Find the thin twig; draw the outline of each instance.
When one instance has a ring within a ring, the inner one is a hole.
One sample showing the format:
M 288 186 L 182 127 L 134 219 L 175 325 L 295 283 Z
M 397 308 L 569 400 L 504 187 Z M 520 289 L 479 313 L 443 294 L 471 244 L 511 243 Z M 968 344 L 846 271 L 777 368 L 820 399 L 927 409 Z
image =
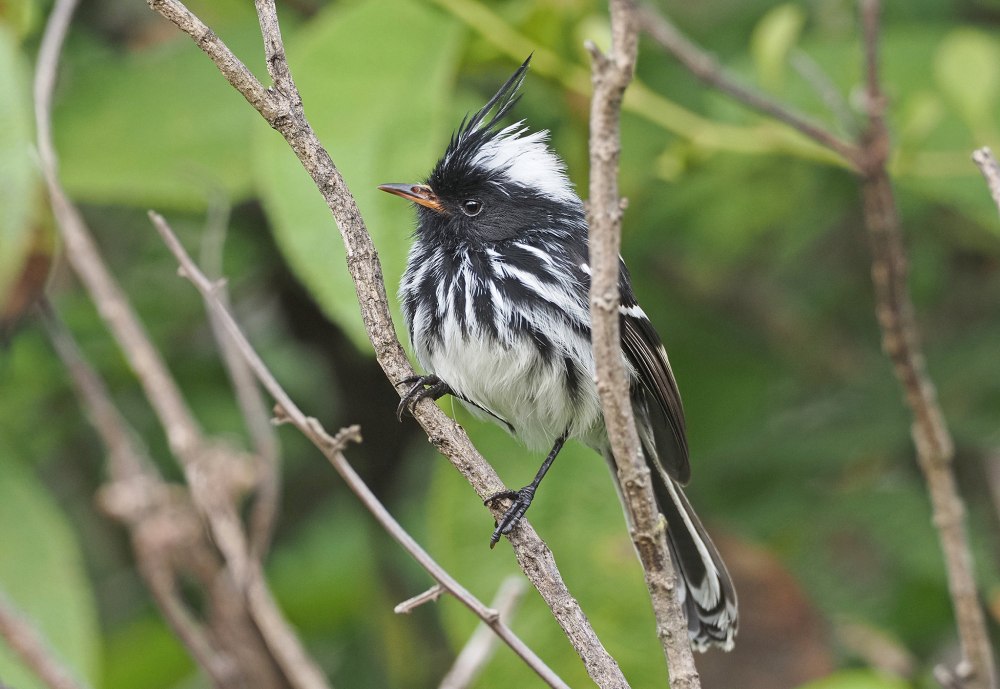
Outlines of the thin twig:
M 192 37 L 225 77 L 286 140 L 318 187 L 336 222 L 346 247 L 348 268 L 354 281 L 363 320 L 377 360 L 390 381 L 395 383 L 414 374 L 392 325 L 382 272 L 377 253 L 346 182 L 313 131 L 302 109 L 301 100 L 287 70 L 274 72 L 281 75 L 282 87 L 269 90 L 257 81 L 214 33 L 177 0 L 149 0 L 150 6 Z M 551 552 L 524 519 L 509 537 L 519 564 L 545 601 L 585 665 L 589 675 L 601 687 L 628 687 L 620 668 L 601 643 L 575 598 L 568 592 Z M 483 499 L 505 488 L 494 470 L 476 450 L 462 428 L 430 401 L 421 401 L 413 413 L 436 449 L 450 460 Z M 261 24 L 270 34 L 277 34 L 278 26 L 273 3 L 260 0 Z M 279 34 L 265 37 L 268 64 L 283 59 Z M 502 507 L 494 507 L 494 516 L 499 518 Z
M 857 167 L 860 153 L 857 146 L 838 137 L 823 127 L 782 103 L 740 82 L 725 71 L 713 56 L 692 42 L 662 14 L 648 4 L 638 9 L 641 27 L 654 41 L 680 61 L 697 78 L 750 108 L 784 123 L 818 143 L 837 153 L 853 166 Z
M 0 639 L 4 640 L 11 651 L 43 682 L 51 689 L 86 689 L 88 685 L 75 678 L 73 673 L 58 660 L 55 653 L 38 629 L 9 601 L 4 593 L 0 590 Z
M 480 624 L 456 658 L 451 668 L 439 685 L 439 689 L 465 689 L 473 684 L 493 655 L 496 647 L 496 637 L 487 625 Z M 496 611 L 498 619 L 508 622 L 526 590 L 526 586 L 522 578 L 512 575 L 504 578 L 490 606 Z
M 233 676 L 226 655 L 213 645 L 204 628 L 188 610 L 180 594 L 173 566 L 165 559 L 167 552 L 174 548 L 191 551 L 191 539 L 179 539 L 181 534 L 199 536 L 203 530 L 196 527 L 193 532 L 183 527 L 192 517 L 172 508 L 170 491 L 157 473 L 135 433 L 113 402 L 103 381 L 85 358 L 74 339 L 49 303 L 45 302 L 41 311 L 50 340 L 67 370 L 81 404 L 86 411 L 108 454 L 109 483 L 101 491 L 99 499 L 105 511 L 129 527 L 138 569 L 167 622 L 192 655 L 218 686 L 227 686 Z M 163 510 L 170 510 L 170 517 L 159 518 Z
M 875 289 L 876 313 L 882 333 L 883 349 L 891 360 L 913 417 L 912 434 L 933 507 L 934 520 L 943 552 L 963 656 L 962 666 L 970 670 L 961 678 L 966 689 L 993 689 L 996 685 L 994 662 L 976 585 L 972 557 L 964 520 L 965 509 L 958 491 L 952 465 L 954 454 L 953 442 L 937 398 L 935 386 L 926 370 L 907 282 L 907 261 L 899 216 L 887 168 L 890 140 L 885 120 L 886 98 L 881 89 L 878 52 L 881 8 L 878 0 L 861 0 L 861 10 L 865 63 L 866 102 L 868 126 L 862 138 L 861 172 L 865 222 L 872 246 L 872 277 Z
M 393 611 L 397 614 L 409 614 L 415 609 L 427 603 L 436 601 L 447 591 L 439 584 L 435 584 L 434 586 L 396 605 Z
M 972 158 L 981 171 L 987 183 L 990 194 L 999 211 L 1000 211 L 1000 165 L 989 147 L 983 147 L 973 152 Z
M 228 608 L 220 604 L 222 632 L 227 632 L 231 652 L 240 662 L 231 665 L 253 677 L 256 667 L 270 671 L 272 659 L 284 672 L 283 683 L 299 689 L 325 689 L 329 686 L 315 662 L 309 656 L 269 596 L 260 593 L 264 581 L 258 565 L 250 560 L 245 534 L 236 507 L 245 470 L 244 459 L 225 446 L 207 441 L 170 373 L 117 282 L 109 272 L 84 221 L 60 185 L 57 172 L 58 161 L 52 137 L 51 118 L 52 95 L 62 46 L 76 0 L 58 0 L 51 14 L 39 50 L 34 89 L 38 148 L 42 170 L 69 262 L 89 292 L 99 312 L 137 376 L 166 433 L 171 451 L 183 468 L 193 502 L 212 535 L 213 542 L 225 556 L 225 563 L 237 591 L 246 586 L 246 601 L 234 594 L 227 598 Z M 208 651 L 187 645 L 210 674 L 216 658 L 206 658 Z M 205 31 L 197 38 L 203 49 L 212 50 L 213 35 Z M 245 66 L 233 65 L 232 70 L 256 82 Z M 253 645 L 262 639 L 274 654 L 274 658 Z M 224 581 L 210 591 L 222 595 Z M 252 94 L 259 100 L 268 100 L 266 92 Z M 139 566 L 151 571 L 150 562 L 140 562 Z M 256 624 L 256 630 L 250 629 L 248 613 Z M 141 545 L 134 533 L 134 545 Z
M 696 689 L 700 684 L 688 637 L 686 618 L 676 594 L 676 574 L 667 546 L 662 520 L 654 498 L 649 469 L 642 456 L 629 393 L 630 388 L 621 354 L 619 326 L 619 258 L 623 205 L 618 193 L 618 163 L 620 155 L 619 123 L 622 99 L 633 74 L 637 54 L 639 17 L 631 0 L 610 0 L 612 36 L 611 54 L 605 57 L 593 44 L 589 44 L 593 66 L 593 95 L 590 120 L 589 251 L 591 270 L 590 306 L 592 322 L 592 336 L 598 389 L 608 435 L 629 520 L 631 534 L 641 560 L 657 623 L 657 631 L 669 665 L 671 685 L 674 689 Z
M 250 557 L 258 563 L 262 563 L 269 547 L 278 512 L 281 486 L 280 447 L 268 410 L 255 380 L 241 356 L 235 350 L 223 327 L 218 322 L 212 309 L 207 309 L 212 332 L 225 366 L 252 445 L 256 465 L 254 499 L 248 520 Z M 222 273 L 222 260 L 229 214 L 229 205 L 216 200 L 210 207 L 201 246 L 202 260 L 208 275 L 218 278 Z M 223 287 L 220 291 L 220 299 L 229 308 L 228 290 Z
M 323 453 L 350 488 L 381 525 L 439 584 L 491 627 L 496 634 L 550 686 L 563 688 L 567 686 L 551 669 L 504 624 L 497 619 L 494 611 L 489 609 L 444 570 L 397 522 L 348 463 L 343 454 L 344 443 L 348 440 L 360 440 L 360 430 L 356 427 L 347 428 L 336 436 L 330 436 L 315 418 L 307 417 L 286 393 L 243 334 L 238 325 L 219 299 L 216 285 L 205 276 L 191 259 L 162 216 L 150 211 L 150 217 L 168 248 L 179 262 L 183 276 L 195 286 L 226 329 L 234 344 L 261 384 L 277 402 L 281 409 L 282 419 L 293 425 Z
M 840 153 L 861 174 L 865 222 L 872 244 L 872 272 L 876 301 L 876 313 L 882 333 L 883 347 L 893 364 L 914 419 L 913 437 L 934 510 L 934 521 L 942 547 L 964 658 L 963 667 L 971 668 L 969 675 L 961 680 L 965 689 L 994 689 L 996 680 L 993 659 L 974 580 L 971 554 L 964 524 L 964 509 L 952 472 L 953 445 L 936 397 L 935 389 L 925 369 L 906 279 L 906 258 L 897 208 L 886 166 L 891 144 L 884 118 L 886 100 L 880 86 L 878 47 L 880 6 L 878 0 L 861 0 L 861 20 L 864 36 L 867 127 L 858 144 L 846 144 L 827 132 L 788 118 L 789 109 L 781 104 L 761 103 L 731 85 L 708 54 L 682 37 L 667 23 L 668 33 L 657 38 L 693 72 L 721 91 L 746 104 L 790 124 L 817 141 Z M 656 14 L 646 9 L 647 23 L 658 24 Z

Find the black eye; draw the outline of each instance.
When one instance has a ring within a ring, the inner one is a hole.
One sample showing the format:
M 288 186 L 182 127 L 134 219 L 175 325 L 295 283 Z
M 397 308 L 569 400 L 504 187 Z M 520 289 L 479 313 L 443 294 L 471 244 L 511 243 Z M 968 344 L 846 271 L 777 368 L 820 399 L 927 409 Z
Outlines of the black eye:
M 483 205 L 479 200 L 473 199 L 468 199 L 463 201 L 461 206 L 462 210 L 466 215 L 471 217 L 477 215 L 481 212 Z

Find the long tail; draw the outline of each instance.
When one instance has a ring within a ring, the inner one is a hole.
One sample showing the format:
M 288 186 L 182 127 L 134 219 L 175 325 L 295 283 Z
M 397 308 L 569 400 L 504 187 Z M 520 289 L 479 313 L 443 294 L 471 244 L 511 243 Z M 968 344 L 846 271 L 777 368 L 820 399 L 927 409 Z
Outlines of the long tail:
M 693 649 L 703 651 L 714 645 L 728 651 L 733 647 L 738 625 L 737 598 L 734 586 L 720 555 L 680 487 L 652 461 L 650 471 L 657 504 L 667 523 L 667 536 L 672 560 L 679 576 L 678 596 L 687 616 L 689 635 Z M 613 460 L 607 451 L 606 457 L 614 470 Z
M 667 536 L 673 562 L 678 570 L 681 585 L 677 591 L 687 615 L 689 634 L 693 648 L 703 652 L 715 644 L 728 651 L 733 647 L 738 625 L 737 598 L 733 583 L 722 559 L 679 485 L 651 466 L 654 491 L 658 505 L 667 522 Z

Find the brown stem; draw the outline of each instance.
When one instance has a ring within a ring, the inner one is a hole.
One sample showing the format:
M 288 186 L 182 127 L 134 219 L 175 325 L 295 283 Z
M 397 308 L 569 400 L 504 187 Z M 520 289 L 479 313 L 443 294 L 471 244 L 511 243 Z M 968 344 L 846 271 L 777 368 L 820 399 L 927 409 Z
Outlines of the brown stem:
M 838 154 L 855 167 L 859 164 L 860 151 L 857 146 L 836 136 L 828 130 L 780 102 L 742 83 L 726 72 L 713 56 L 691 41 L 663 15 L 650 5 L 644 5 L 638 10 L 642 29 L 658 44 L 677 59 L 697 78 L 748 107 L 783 123 Z
M 394 384 L 414 374 L 397 337 L 390 316 L 381 265 L 376 251 L 350 190 L 331 158 L 317 138 L 303 112 L 301 99 L 286 67 L 271 65 L 284 59 L 273 2 L 258 0 L 262 29 L 270 34 L 264 40 L 269 72 L 276 78 L 275 88 L 269 90 L 259 83 L 213 32 L 178 0 L 148 0 L 150 6 L 194 39 L 227 80 L 284 137 L 314 181 L 336 221 L 346 248 L 348 269 L 355 285 L 363 321 L 376 357 L 385 374 Z M 566 587 L 551 552 L 524 519 L 510 537 L 520 567 L 539 592 L 580 657 L 592 679 L 601 687 L 628 687 L 619 666 L 603 646 L 580 607 Z M 420 402 L 413 413 L 436 449 L 447 457 L 483 499 L 503 489 L 503 483 L 470 442 L 463 429 L 429 401 Z M 499 505 L 494 516 L 500 516 Z
M 289 422 L 307 437 L 326 457 L 366 508 L 392 537 L 445 589 L 478 616 L 528 664 L 549 686 L 561 689 L 568 689 L 564 682 L 504 624 L 499 621 L 495 614 L 452 577 L 404 530 L 351 467 L 342 453 L 347 443 L 360 441 L 360 429 L 356 426 L 345 429 L 332 437 L 315 418 L 307 417 L 287 394 L 247 340 L 219 297 L 219 283 L 213 283 L 200 270 L 187 253 L 162 216 L 151 212 L 150 217 L 167 246 L 179 262 L 182 273 L 201 293 L 208 307 L 223 327 L 242 358 L 261 384 L 275 400 L 280 410 L 280 420 Z
M 592 342 L 596 364 L 597 384 L 609 440 L 614 457 L 634 543 L 639 554 L 657 622 L 657 631 L 669 665 L 671 688 L 696 689 L 700 684 L 688 637 L 686 618 L 676 595 L 676 575 L 669 553 L 661 520 L 652 489 L 649 469 L 642 456 L 630 398 L 630 389 L 621 353 L 619 326 L 619 256 L 623 203 L 619 196 L 617 179 L 620 150 L 619 124 L 622 98 L 633 75 L 638 45 L 638 16 L 631 0 L 610 0 L 612 47 L 607 57 L 591 44 L 593 93 L 590 120 L 590 175 L 588 213 L 591 276 L 590 305 L 592 324 Z
M 861 9 L 866 65 L 866 101 L 869 125 L 863 136 L 861 159 L 863 211 L 872 249 L 872 277 L 874 286 L 877 318 L 882 334 L 882 346 L 891 362 L 913 417 L 912 431 L 919 464 L 927 484 L 940 543 L 943 552 L 964 660 L 955 673 L 968 689 L 994 689 L 996 683 L 994 662 L 976 585 L 971 551 L 964 521 L 965 509 L 956 484 L 952 462 L 954 455 L 953 442 L 937 398 L 935 387 L 926 370 L 907 282 L 907 260 L 897 207 L 886 165 L 890 148 L 890 141 L 884 117 L 886 101 L 880 85 L 878 50 L 880 6 L 878 0 L 862 0 Z
M 973 152 L 972 159 L 980 169 L 987 183 L 990 194 L 999 211 L 1000 211 L 1000 165 L 989 147 L 983 147 Z
M 0 592 L 0 637 L 11 651 L 46 685 L 51 689 L 85 689 L 86 685 L 78 681 L 69 670 L 60 662 L 38 629 L 15 608 L 2 592 Z

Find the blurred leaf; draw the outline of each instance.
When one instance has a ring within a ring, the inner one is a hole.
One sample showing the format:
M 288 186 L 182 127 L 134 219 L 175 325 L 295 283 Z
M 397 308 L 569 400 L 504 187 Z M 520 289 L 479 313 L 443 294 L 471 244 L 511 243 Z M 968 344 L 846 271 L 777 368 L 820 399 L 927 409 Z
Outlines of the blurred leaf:
M 951 31 L 941 42 L 934 57 L 934 75 L 939 88 L 951 99 L 970 128 L 980 136 L 996 132 L 995 123 L 997 97 L 1000 92 L 1000 46 L 993 37 L 977 29 L 962 28 Z
M 120 627 L 107 637 L 104 658 L 105 675 L 102 689 L 134 689 L 139 686 L 145 689 L 166 689 L 177 686 L 179 681 L 196 673 L 194 664 L 184 647 L 158 613 L 158 608 L 148 614 Z
M 32 150 L 33 140 L 27 71 L 17 49 L 17 41 L 7 26 L 0 22 L 0 93 L 4 94 L 0 101 L 0 304 L 4 301 L 8 290 L 20 274 L 30 245 L 31 215 L 39 181 L 36 172 Z
M 870 670 L 845 670 L 831 675 L 825 678 L 803 685 L 798 689 L 908 689 L 911 685 L 901 679 L 893 677 Z
M 287 47 L 311 122 L 350 187 L 377 248 L 390 295 L 403 272 L 414 216 L 407 204 L 375 189 L 381 183 L 423 180 L 443 149 L 443 133 L 454 125 L 447 116 L 453 66 L 460 30 L 453 20 L 410 0 L 376 0 L 349 7 L 335 5 L 319 16 Z M 262 132 L 255 142 L 255 177 L 278 242 L 290 265 L 328 315 L 364 350 L 368 347 L 354 288 L 345 264 L 345 249 L 329 212 L 317 190 L 285 142 L 274 132 Z M 396 309 L 395 323 L 402 326 Z
M 0 544 L 0 587 L 22 614 L 38 628 L 58 657 L 76 676 L 96 685 L 101 641 L 93 599 L 77 542 L 69 522 L 40 484 L 23 468 L 0 436 Z M 0 676 L 5 684 L 20 689 L 42 689 L 43 683 L 21 665 L 4 645 L 0 645 Z
M 0 26 L 4 26 L 14 31 L 18 38 L 23 38 L 32 31 L 38 20 L 38 2 L 34 0 L 6 0 L 0 4 Z
M 0 293 L 0 343 L 6 341 L 31 308 L 40 301 L 44 293 L 53 261 L 54 253 L 54 230 L 46 224 L 36 222 L 31 225 L 29 245 L 20 272 L 6 294 Z
M 224 193 L 236 202 L 250 193 L 251 167 L 248 140 L 252 123 L 265 128 L 243 98 L 222 79 L 217 70 L 185 35 L 169 42 L 123 55 L 104 46 L 86 44 L 74 46 L 75 63 L 62 75 L 62 91 L 55 104 L 54 127 L 62 181 L 71 195 L 87 202 L 192 210 L 203 210 L 211 197 Z M 259 30 L 253 17 L 231 27 L 215 27 L 238 55 L 246 44 L 249 55 L 259 53 Z
M 774 8 L 762 17 L 752 33 L 750 44 L 750 52 L 754 60 L 760 82 L 768 90 L 780 89 L 784 80 L 788 54 L 798 41 L 805 22 L 805 14 L 798 5 L 784 4 Z

